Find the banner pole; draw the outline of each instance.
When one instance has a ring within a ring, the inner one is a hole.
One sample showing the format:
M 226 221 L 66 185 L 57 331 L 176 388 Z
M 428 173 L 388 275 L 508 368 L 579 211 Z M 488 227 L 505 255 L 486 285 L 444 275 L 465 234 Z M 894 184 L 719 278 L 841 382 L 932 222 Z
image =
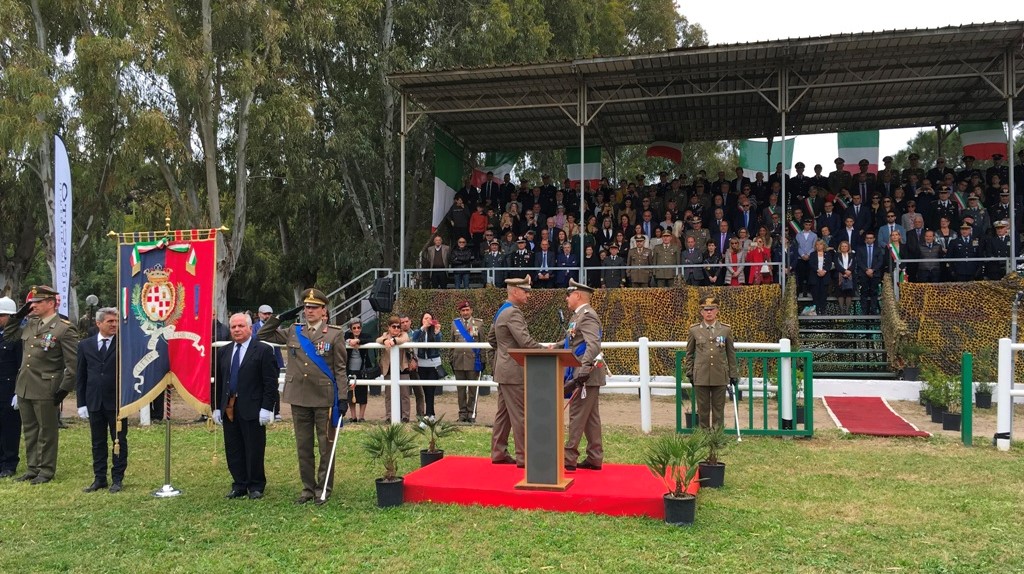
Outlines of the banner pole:
M 170 457 L 171 449 L 171 431 L 170 426 L 171 400 L 170 385 L 165 390 L 164 416 L 165 436 L 165 480 L 164 485 L 153 493 L 153 496 L 157 498 L 169 498 L 179 496 L 182 492 L 171 485 L 171 461 Z

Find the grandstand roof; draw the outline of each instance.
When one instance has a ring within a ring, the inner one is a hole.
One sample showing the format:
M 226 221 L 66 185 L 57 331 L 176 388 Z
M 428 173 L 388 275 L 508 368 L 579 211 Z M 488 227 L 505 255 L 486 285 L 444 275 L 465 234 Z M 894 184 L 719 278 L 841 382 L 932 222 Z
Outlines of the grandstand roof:
M 578 103 L 585 98 L 587 144 L 609 147 L 658 141 L 698 141 L 779 136 L 781 109 L 786 111 L 786 135 L 958 124 L 963 121 L 1007 120 L 1007 96 L 1013 95 L 1015 121 L 1024 120 L 1024 22 L 1019 21 L 938 28 L 874 32 L 676 49 L 654 54 L 608 57 L 489 68 L 416 71 L 391 74 L 388 80 L 407 97 L 407 118 L 411 125 L 427 114 L 472 151 L 552 149 L 579 145 Z

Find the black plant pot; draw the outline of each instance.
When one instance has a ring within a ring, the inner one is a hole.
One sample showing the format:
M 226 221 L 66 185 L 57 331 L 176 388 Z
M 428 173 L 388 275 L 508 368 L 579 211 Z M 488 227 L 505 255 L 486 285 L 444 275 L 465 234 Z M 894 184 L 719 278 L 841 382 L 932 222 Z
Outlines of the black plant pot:
M 926 400 L 925 399 L 924 404 L 926 415 L 931 415 L 932 411 L 932 404 L 930 401 Z
M 703 462 L 699 464 L 699 474 L 701 481 L 700 483 L 702 487 L 719 488 L 724 486 L 725 464 L 720 462 L 716 464 L 711 464 Z
M 924 391 L 922 390 L 923 391 L 919 391 L 919 405 L 924 406 L 926 405 L 927 401 L 924 395 Z
M 404 501 L 404 478 L 398 477 L 392 481 L 387 481 L 381 477 L 376 480 L 377 505 L 381 508 L 392 507 L 402 505 Z
M 431 453 L 427 450 L 420 450 L 420 462 L 421 468 L 429 465 L 440 460 L 444 457 L 444 450 L 439 449 Z
M 795 408 L 795 419 L 797 425 L 805 425 L 805 416 L 804 405 L 798 404 Z
M 374 384 L 369 386 L 369 394 L 372 396 L 379 396 L 382 394 L 381 387 L 382 386 Z
M 975 392 L 975 404 L 977 408 L 990 409 L 992 404 L 992 393 L 983 393 Z
M 682 498 L 675 498 L 667 494 L 664 496 L 665 522 L 672 525 L 683 526 L 693 525 L 695 518 L 696 502 L 696 498 L 688 495 Z
M 699 424 L 699 418 L 697 413 L 684 413 L 685 420 L 685 424 L 688 429 L 697 427 Z
M 945 412 L 942 416 L 942 426 L 943 430 L 952 431 L 959 431 L 961 426 L 961 413 L 955 413 Z
M 491 393 L 491 387 L 487 386 L 480 386 L 478 396 L 489 396 Z
M 904 367 L 903 372 L 903 380 L 914 381 L 920 380 L 920 367 Z
M 931 422 L 936 423 L 942 423 L 942 416 L 946 411 L 946 407 L 938 405 L 932 405 L 931 412 Z

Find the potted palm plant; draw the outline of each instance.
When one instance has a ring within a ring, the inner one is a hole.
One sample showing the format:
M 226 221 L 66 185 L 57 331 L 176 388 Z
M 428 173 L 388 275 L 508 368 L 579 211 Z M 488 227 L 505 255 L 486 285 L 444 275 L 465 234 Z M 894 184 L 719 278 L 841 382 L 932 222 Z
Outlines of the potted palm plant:
M 421 468 L 444 458 L 444 450 L 437 448 L 437 439 L 446 437 L 459 431 L 459 427 L 449 422 L 444 420 L 444 414 L 437 418 L 420 416 L 418 419 L 419 423 L 414 429 L 417 433 L 428 438 L 428 445 L 427 449 L 420 450 L 420 462 Z
M 662 435 L 648 446 L 645 456 L 646 465 L 653 475 L 664 481 L 668 491 L 664 496 L 665 522 L 674 525 L 690 525 L 695 521 L 696 497 L 687 492 L 697 478 L 700 462 L 704 457 L 706 449 L 703 433 L 698 432 L 689 435 L 675 434 Z
M 413 456 L 416 451 L 415 436 L 402 424 L 390 424 L 372 427 L 366 434 L 363 443 L 363 448 L 371 457 L 371 463 L 375 462 L 384 465 L 384 475 L 376 480 L 377 503 L 380 508 L 402 505 L 404 499 L 404 482 L 402 477 L 398 475 L 398 466 L 401 459 Z
M 702 486 L 713 488 L 720 488 L 724 485 L 725 463 L 719 460 L 719 454 L 732 442 L 731 438 L 721 426 L 709 431 L 702 430 L 696 431 L 702 435 L 708 457 L 699 464 L 700 479 Z

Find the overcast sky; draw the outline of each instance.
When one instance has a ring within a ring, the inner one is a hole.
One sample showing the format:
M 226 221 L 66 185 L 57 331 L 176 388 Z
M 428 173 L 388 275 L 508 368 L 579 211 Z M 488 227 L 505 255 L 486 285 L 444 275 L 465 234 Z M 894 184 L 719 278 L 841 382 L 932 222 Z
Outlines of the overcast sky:
M 692 23 L 699 23 L 706 31 L 710 45 L 898 29 L 931 28 L 965 24 L 1024 20 L 1024 3 L 1019 0 L 1006 0 L 976 3 L 946 0 L 919 2 L 903 0 L 861 0 L 844 4 L 828 2 L 801 0 L 772 1 L 736 0 L 717 1 L 701 0 L 676 0 L 679 11 Z M 794 157 L 810 166 L 821 162 L 826 173 L 834 169 L 833 162 L 837 154 L 836 136 L 831 134 L 801 136 L 797 137 Z M 879 157 L 893 154 L 903 148 L 917 134 L 917 129 L 881 130 Z

